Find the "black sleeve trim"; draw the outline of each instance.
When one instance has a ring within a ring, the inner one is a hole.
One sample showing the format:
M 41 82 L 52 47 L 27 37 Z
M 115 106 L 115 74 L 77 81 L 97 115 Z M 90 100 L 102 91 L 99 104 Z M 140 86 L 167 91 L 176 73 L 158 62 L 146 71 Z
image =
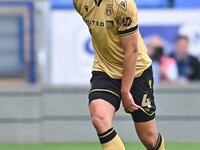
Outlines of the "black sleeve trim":
M 124 35 L 132 33 L 138 29 L 138 25 L 137 25 L 134 27 L 123 31 L 119 31 L 118 30 L 119 34 Z

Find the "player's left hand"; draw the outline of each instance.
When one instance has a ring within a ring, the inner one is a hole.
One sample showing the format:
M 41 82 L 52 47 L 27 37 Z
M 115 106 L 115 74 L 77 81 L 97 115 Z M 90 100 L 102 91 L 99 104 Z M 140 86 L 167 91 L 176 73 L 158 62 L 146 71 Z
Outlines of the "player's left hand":
M 141 108 L 140 107 L 140 106 L 135 103 L 131 93 L 130 92 L 126 93 L 121 92 L 123 93 L 121 93 L 122 97 L 122 102 L 124 109 L 126 113 L 130 113 L 135 111 Z

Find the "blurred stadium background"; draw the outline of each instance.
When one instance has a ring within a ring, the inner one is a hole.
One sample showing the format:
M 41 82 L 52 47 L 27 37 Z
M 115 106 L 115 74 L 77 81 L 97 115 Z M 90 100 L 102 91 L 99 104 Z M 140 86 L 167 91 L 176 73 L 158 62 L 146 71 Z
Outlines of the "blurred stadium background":
M 86 26 L 80 17 L 73 8 L 72 0 L 0 0 L 0 144 L 0 149 L 5 150 L 17 149 L 23 150 L 18 144 L 24 143 L 72 143 L 77 142 L 81 143 L 94 142 L 98 141 L 96 133 L 91 124 L 87 104 L 87 94 L 89 87 L 90 71 L 94 55 L 91 44 L 91 39 Z M 140 29 L 142 34 L 149 49 L 153 47 L 155 63 L 154 66 L 155 75 L 157 79 L 155 89 L 156 101 L 158 106 L 157 115 L 158 128 L 165 137 L 167 143 L 176 142 L 187 143 L 184 145 L 169 146 L 169 149 L 177 150 L 182 149 L 200 150 L 200 84 L 198 75 L 194 78 L 189 78 L 183 75 L 178 67 L 177 59 L 169 56 L 175 53 L 177 48 L 176 41 L 178 36 L 189 37 L 188 55 L 194 56 L 196 60 L 200 60 L 200 0 L 194 0 L 187 1 L 179 0 L 135 0 L 139 8 Z M 132 124 L 131 117 L 125 114 L 122 108 L 115 118 L 114 125 L 124 141 L 129 142 L 129 147 L 131 150 L 131 143 L 139 141 L 134 131 Z M 46 149 L 67 149 L 72 150 L 79 144 L 66 144 L 64 145 L 50 145 Z M 80 143 L 78 149 L 100 149 L 99 145 L 89 144 L 91 148 L 85 148 Z M 198 72 L 200 69 L 197 64 L 192 70 Z M 34 146 L 26 145 L 25 149 L 34 149 Z M 193 148 L 189 143 L 197 143 Z M 41 146 L 35 149 L 45 149 Z M 9 145 L 9 143 L 18 143 L 13 145 Z M 160 60 L 164 57 L 164 62 Z M 160 72 L 160 67 L 164 67 Z M 143 149 L 140 147 L 134 149 Z

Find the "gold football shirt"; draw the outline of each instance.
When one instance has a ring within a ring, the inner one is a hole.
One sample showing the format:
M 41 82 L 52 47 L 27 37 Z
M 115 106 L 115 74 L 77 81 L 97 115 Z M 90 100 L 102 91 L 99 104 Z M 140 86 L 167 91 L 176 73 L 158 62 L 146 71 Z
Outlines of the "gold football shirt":
M 135 31 L 139 29 L 138 24 L 138 12 L 134 0 L 74 0 L 74 5 L 77 11 L 82 17 L 86 24 L 87 24 L 92 37 L 92 41 L 95 54 L 94 62 L 92 71 L 101 71 L 107 73 L 111 77 L 117 79 L 121 79 L 122 77 L 124 50 L 120 43 L 120 36 L 123 36 L 134 33 Z M 138 54 L 135 77 L 139 77 L 143 72 L 145 70 L 151 65 L 151 60 L 147 54 L 147 49 L 142 38 L 139 33 L 138 46 Z

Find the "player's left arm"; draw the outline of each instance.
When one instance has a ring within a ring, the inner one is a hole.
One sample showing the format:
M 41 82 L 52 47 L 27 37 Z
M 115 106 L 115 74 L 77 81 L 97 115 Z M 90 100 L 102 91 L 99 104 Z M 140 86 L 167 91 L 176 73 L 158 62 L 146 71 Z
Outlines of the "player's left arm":
M 125 51 L 123 63 L 123 70 L 122 75 L 123 73 L 122 81 L 121 92 L 122 98 L 122 102 L 124 107 L 126 111 L 131 112 L 132 112 L 140 108 L 141 107 L 135 104 L 131 94 L 130 92 L 132 85 L 134 81 L 134 77 L 136 70 L 136 66 L 138 54 L 138 31 L 136 31 L 136 32 L 129 35 L 123 36 L 121 36 L 121 44 Z
M 138 38 L 139 34 L 138 27 L 138 14 L 137 9 L 135 3 L 131 0 L 123 0 L 123 5 L 119 5 L 117 20 L 118 24 L 118 31 L 120 35 L 121 46 L 123 47 L 124 51 L 123 69 L 122 76 L 122 84 L 121 88 L 122 102 L 124 107 L 127 112 L 132 112 L 140 108 L 141 107 L 136 104 L 135 103 L 130 91 L 133 83 L 136 70 L 136 66 L 138 54 Z

